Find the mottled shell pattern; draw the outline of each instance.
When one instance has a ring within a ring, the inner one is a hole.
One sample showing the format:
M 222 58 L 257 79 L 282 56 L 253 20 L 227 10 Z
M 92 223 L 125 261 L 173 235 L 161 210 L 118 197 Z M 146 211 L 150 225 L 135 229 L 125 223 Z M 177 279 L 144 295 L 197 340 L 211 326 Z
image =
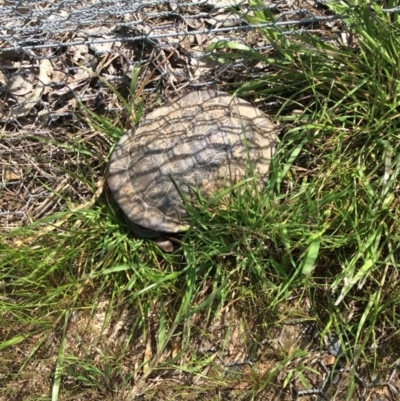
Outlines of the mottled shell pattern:
M 148 237 L 156 236 L 160 233 L 176 233 L 187 230 L 186 213 L 182 199 L 177 188 L 190 198 L 191 188 L 197 188 L 205 198 L 218 190 L 244 179 L 250 163 L 258 180 L 260 189 L 265 185 L 272 156 L 275 150 L 278 129 L 264 113 L 246 101 L 212 89 L 190 92 L 178 100 L 157 109 L 147 115 L 136 130 L 132 130 L 125 134 L 117 144 L 111 157 L 108 175 L 108 184 L 116 201 L 123 211 L 131 227 L 137 234 Z

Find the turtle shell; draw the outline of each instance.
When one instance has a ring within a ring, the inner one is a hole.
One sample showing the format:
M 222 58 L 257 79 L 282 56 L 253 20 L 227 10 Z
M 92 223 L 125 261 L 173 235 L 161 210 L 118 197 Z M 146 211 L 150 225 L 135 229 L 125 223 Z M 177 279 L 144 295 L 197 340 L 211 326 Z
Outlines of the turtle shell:
M 205 198 L 218 190 L 231 185 L 245 178 L 250 162 L 260 189 L 265 185 L 272 155 L 275 151 L 277 128 L 264 113 L 246 101 L 212 89 L 190 92 L 179 99 L 155 110 L 147 115 L 136 130 L 131 130 L 120 138 L 111 156 L 108 175 L 108 184 L 116 201 L 123 211 L 130 226 L 137 234 L 148 237 L 156 236 L 160 233 L 176 233 L 187 230 L 186 213 L 180 191 L 190 199 L 195 187 Z

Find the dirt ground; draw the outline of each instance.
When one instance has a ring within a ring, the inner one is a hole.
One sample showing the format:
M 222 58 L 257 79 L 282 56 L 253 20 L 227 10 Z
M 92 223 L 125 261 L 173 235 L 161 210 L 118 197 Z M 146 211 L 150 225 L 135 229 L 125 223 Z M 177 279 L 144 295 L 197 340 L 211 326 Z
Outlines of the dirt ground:
M 148 12 L 167 13 L 128 30 L 103 25 L 80 28 L 51 38 L 59 42 L 59 46 L 49 49 L 12 50 L 2 51 L 7 45 L 0 40 L 0 229 L 3 233 L 57 212 L 89 205 L 102 190 L 109 152 L 114 139 L 88 124 L 88 109 L 112 121 L 118 121 L 126 130 L 131 124 L 131 118 L 121 99 L 106 81 L 128 99 L 133 69 L 140 64 L 139 87 L 148 111 L 170 98 L 191 88 L 212 85 L 222 88 L 268 71 L 269 65 L 249 63 L 242 59 L 227 66 L 203 56 L 209 43 L 233 38 L 248 45 L 268 49 L 268 44 L 256 30 L 229 31 L 229 27 L 241 25 L 234 12 L 208 6 L 193 6 L 185 11 L 185 19 L 176 18 L 174 3 L 162 3 L 161 8 L 145 10 L 122 17 L 125 22 L 141 18 Z M 181 364 L 193 355 L 212 361 L 200 372 L 190 374 L 179 369 L 166 371 L 155 370 L 142 383 L 139 376 L 135 389 L 127 388 L 116 394 L 102 382 L 101 395 L 85 390 L 74 400 L 128 400 L 134 395 L 139 400 L 247 400 L 251 399 L 262 400 L 344 400 L 350 377 L 354 371 L 340 355 L 341 344 L 337 339 L 317 338 L 315 323 L 307 320 L 289 321 L 267 330 L 259 322 L 253 322 L 253 327 L 247 327 L 238 310 L 227 310 L 204 332 L 193 333 L 188 345 L 181 338 L 166 349 L 160 360 L 176 353 Z M 0 389 L 0 400 L 11 401 L 45 399 L 52 384 L 53 368 L 42 361 L 56 358 L 59 345 L 59 333 L 55 329 L 52 335 L 45 338 L 39 334 L 1 353 L 4 364 L 0 364 L 0 388 L 7 389 L 6 395 Z M 122 346 L 130 334 L 129 329 L 133 311 L 124 311 L 104 326 L 107 300 L 93 314 L 78 312 L 69 328 L 66 343 L 67 351 L 79 358 L 96 360 Z M 393 365 L 382 373 L 382 377 L 371 377 L 366 366 L 358 366 L 355 372 L 357 400 L 400 400 L 399 366 Z M 324 7 L 314 8 L 314 2 L 278 2 L 274 12 L 279 20 L 331 15 Z M 146 343 L 138 336 L 122 362 L 121 379 L 155 352 L 150 338 Z M 255 381 L 263 382 L 274 366 L 279 367 L 286 354 L 292 359 L 283 370 L 274 373 L 280 386 L 265 389 L 257 394 L 249 394 Z M 336 33 L 341 23 L 326 23 L 301 24 L 298 29 L 308 29 L 318 35 Z M 21 365 L 34 349 L 39 341 L 45 341 L 41 356 L 25 365 L 24 381 L 11 382 Z M 390 347 L 390 333 L 382 333 L 384 340 L 379 349 L 379 359 L 384 360 L 386 351 L 389 366 L 393 361 L 393 351 Z M 180 31 L 205 31 L 216 28 L 227 28 L 218 34 L 197 33 L 183 37 L 168 36 L 171 26 Z M 127 37 L 145 36 L 152 32 L 167 36 L 163 39 L 127 41 Z M 62 386 L 73 393 L 78 381 L 71 375 L 66 375 Z M 289 379 L 299 371 L 314 386 L 306 390 L 300 380 Z M 33 24 L 26 9 L 20 10 L 26 21 Z M 89 44 L 93 38 L 108 39 L 105 43 Z M 0 331 L 0 339 L 6 333 L 4 326 Z M 1 0 L 2 6 L 10 6 L 10 2 Z M 267 112 L 275 105 L 263 105 Z M 35 7 L 47 6 L 38 2 Z

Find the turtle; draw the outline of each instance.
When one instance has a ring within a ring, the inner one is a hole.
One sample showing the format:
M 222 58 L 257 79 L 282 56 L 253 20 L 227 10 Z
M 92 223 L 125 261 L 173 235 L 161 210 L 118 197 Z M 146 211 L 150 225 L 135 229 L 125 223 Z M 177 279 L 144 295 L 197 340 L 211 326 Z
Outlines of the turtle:
M 261 190 L 267 179 L 271 158 L 275 150 L 278 128 L 266 114 L 246 101 L 216 89 L 192 90 L 177 99 L 149 113 L 141 122 L 138 127 L 130 130 L 121 137 L 111 154 L 107 178 L 108 185 L 114 198 L 121 209 L 130 229 L 139 237 L 156 238 L 163 234 L 176 234 L 188 230 L 187 214 L 182 195 L 188 199 L 193 197 L 195 190 L 206 197 L 245 178 L 248 172 L 249 160 L 257 180 L 257 187 Z

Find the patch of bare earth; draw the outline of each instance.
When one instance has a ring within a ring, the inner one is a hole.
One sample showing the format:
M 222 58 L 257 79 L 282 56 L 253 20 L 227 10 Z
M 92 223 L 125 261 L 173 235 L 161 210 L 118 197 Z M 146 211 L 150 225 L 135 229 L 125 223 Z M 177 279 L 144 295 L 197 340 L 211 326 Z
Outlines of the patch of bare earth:
M 158 339 L 159 328 L 159 315 L 156 305 L 149 313 L 149 323 L 147 330 L 138 332 L 134 324 L 140 317 L 138 312 L 124 307 L 110 308 L 109 301 L 105 299 L 93 310 L 76 310 L 70 318 L 66 334 L 60 400 L 185 400 L 306 400 L 345 400 L 353 369 L 337 352 L 341 346 L 340 341 L 318 338 L 314 321 L 300 316 L 300 310 L 287 311 L 287 316 L 292 315 L 297 317 L 265 324 L 271 319 L 262 320 L 260 315 L 252 317 L 248 312 L 237 307 L 225 308 L 211 323 L 206 323 L 203 315 L 195 315 L 190 322 L 190 339 L 184 327 L 176 327 L 169 341 L 162 345 Z M 54 372 L 62 336 L 61 324 L 45 333 L 34 335 L 23 342 L 2 352 L 2 363 L 0 367 L 0 399 L 11 401 L 44 397 L 48 395 L 54 379 Z M 390 337 L 386 337 L 384 343 L 375 350 L 366 350 L 366 355 L 373 359 L 374 354 L 383 368 L 378 376 L 372 377 L 365 362 L 356 366 L 356 384 L 354 400 L 396 400 L 400 390 L 398 373 L 395 364 L 399 356 L 390 349 Z

